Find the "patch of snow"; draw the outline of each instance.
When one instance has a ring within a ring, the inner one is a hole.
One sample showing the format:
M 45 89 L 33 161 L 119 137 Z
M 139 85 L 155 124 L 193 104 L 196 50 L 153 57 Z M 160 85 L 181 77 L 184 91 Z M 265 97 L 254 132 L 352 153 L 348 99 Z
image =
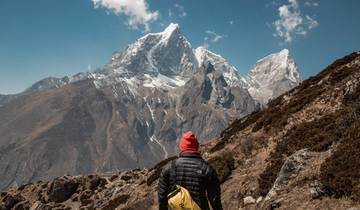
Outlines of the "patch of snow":
M 151 116 L 154 123 L 155 121 L 155 117 L 153 109 L 151 108 L 148 102 L 146 102 L 146 104 L 151 114 Z
M 137 85 L 138 81 L 137 78 L 133 77 L 129 79 L 127 78 L 121 79 L 127 84 L 127 88 L 128 90 L 135 99 L 135 95 L 137 95 L 138 83 Z
M 151 72 L 157 70 L 157 69 L 154 64 L 153 61 L 153 60 L 152 56 L 154 51 L 160 43 L 159 41 L 155 46 L 150 49 L 147 54 L 146 57 L 149 64 L 149 67 L 148 71 Z
M 93 84 L 94 84 L 96 89 L 100 89 L 102 87 L 101 82 L 100 82 L 97 80 L 93 80 Z
M 148 87 L 155 88 L 155 87 L 162 88 L 172 88 L 179 87 L 185 85 L 186 81 L 185 79 L 179 76 L 175 76 L 174 78 L 171 78 L 159 73 L 156 77 L 153 77 L 147 74 L 143 75 L 147 78 L 146 79 L 143 84 L 144 87 Z
M 162 35 L 163 39 L 169 39 L 171 35 L 172 35 L 175 30 L 179 30 L 179 25 L 175 23 L 170 23 L 168 27 L 162 32 L 159 33 Z
M 203 63 L 205 56 L 205 51 L 207 49 L 201 46 L 197 48 L 196 48 L 194 53 L 197 60 L 198 61 L 198 65 L 201 66 Z
M 151 142 L 153 142 L 159 145 L 162 149 L 164 153 L 164 158 L 167 158 L 168 157 L 168 153 L 164 145 L 163 146 L 157 138 L 156 138 L 154 134 L 150 136 L 149 129 L 149 123 L 150 122 L 146 121 L 147 129 L 147 134 Z
M 180 115 L 177 109 L 176 109 L 175 113 L 176 111 L 176 115 L 181 121 L 185 121 L 184 117 Z

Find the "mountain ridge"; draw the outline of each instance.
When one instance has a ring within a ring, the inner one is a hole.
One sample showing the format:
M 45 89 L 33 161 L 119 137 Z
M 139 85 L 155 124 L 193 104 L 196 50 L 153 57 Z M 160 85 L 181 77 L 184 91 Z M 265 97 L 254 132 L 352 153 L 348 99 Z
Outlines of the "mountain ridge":
M 360 207 L 359 181 L 360 125 L 357 119 L 360 115 L 360 50 L 337 60 L 318 74 L 304 81 L 298 86 L 274 99 L 270 100 L 266 107 L 245 117 L 234 121 L 213 140 L 201 145 L 202 156 L 215 168 L 221 183 L 222 205 L 226 209 L 356 209 Z M 176 157 L 170 157 L 159 162 L 150 169 L 140 169 L 84 176 L 62 176 L 50 181 L 40 181 L 4 191 L 0 194 L 1 200 L 0 205 L 6 208 L 17 207 L 39 209 L 45 208 L 102 209 L 124 209 L 133 210 L 145 208 L 151 210 L 158 209 L 157 198 L 157 180 L 163 166 Z
M 296 66 L 293 59 L 290 57 L 288 49 L 284 49 L 277 53 L 273 53 L 263 58 L 258 60 L 248 74 L 243 77 L 234 66 L 227 62 L 225 58 L 201 46 L 193 50 L 191 45 L 181 33 L 179 24 L 171 23 L 164 31 L 156 33 L 149 33 L 138 39 L 121 51 L 113 54 L 110 60 L 104 67 L 93 72 L 80 72 L 71 77 L 67 76 L 60 78 L 50 77 L 40 80 L 26 90 L 34 91 L 61 87 L 70 83 L 86 79 L 93 79 L 97 87 L 110 85 L 119 81 L 110 81 L 114 78 L 123 78 L 128 83 L 132 83 L 135 78 L 146 85 L 151 86 L 158 83 L 157 87 L 166 86 L 183 86 L 195 71 L 197 67 L 204 65 L 208 62 L 212 63 L 223 72 L 226 79 L 229 85 L 241 86 L 249 91 L 254 99 L 264 105 L 270 98 L 278 96 L 278 93 L 268 92 L 267 89 L 281 89 L 280 93 L 285 91 L 299 84 L 301 80 Z M 168 47 L 169 43 L 173 43 L 169 45 L 180 45 L 182 50 L 176 49 L 176 51 L 181 51 L 180 55 L 170 57 L 176 57 L 177 61 L 174 65 L 169 65 L 169 62 L 159 67 L 157 62 L 153 62 L 153 55 L 161 48 Z M 180 68 L 180 75 L 174 74 L 173 70 L 176 63 L 183 63 L 181 54 L 186 54 L 186 61 Z M 274 76 L 266 81 L 263 75 L 267 75 L 260 69 L 271 69 L 278 78 Z M 270 81 L 281 82 L 281 80 L 290 81 L 285 87 L 273 87 Z M 260 68 L 262 62 L 269 63 L 276 66 L 274 68 L 270 65 Z M 181 41 L 174 43 L 170 42 L 171 37 Z M 131 71 L 127 69 L 143 69 L 143 72 Z M 281 72 L 276 74 L 278 68 Z M 256 73 L 256 69 L 261 70 Z M 262 94 L 262 92 L 267 92 L 266 94 Z
M 251 113 L 259 108 L 258 102 L 254 100 L 248 91 L 242 84 L 236 69 L 220 56 L 203 49 L 204 62 L 200 65 L 190 44 L 181 33 L 178 25 L 172 24 L 163 32 L 149 34 L 142 37 L 120 52 L 115 53 L 109 63 L 97 71 L 81 73 L 60 79 L 50 78 L 38 82 L 29 89 L 3 104 L 0 108 L 0 148 L 1 152 L 0 175 L 5 178 L 0 181 L 0 189 L 16 183 L 21 184 L 42 179 L 49 179 L 66 173 L 72 175 L 149 166 L 162 159 L 176 153 L 177 149 L 176 142 L 181 134 L 192 129 L 203 142 L 214 138 L 236 117 L 242 117 Z

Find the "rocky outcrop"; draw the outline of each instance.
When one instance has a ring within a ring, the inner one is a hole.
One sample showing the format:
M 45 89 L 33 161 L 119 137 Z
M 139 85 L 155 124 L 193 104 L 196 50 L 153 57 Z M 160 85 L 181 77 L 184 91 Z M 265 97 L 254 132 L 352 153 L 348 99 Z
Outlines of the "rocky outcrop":
M 54 180 L 51 184 L 48 192 L 47 192 L 49 200 L 55 202 L 62 202 L 68 199 L 76 190 L 78 186 L 78 183 L 73 180 L 69 180 L 66 176 L 64 177 L 58 178 Z
M 278 175 L 272 187 L 268 193 L 266 198 L 264 199 L 268 200 L 276 196 L 278 190 L 279 192 L 283 187 L 287 185 L 290 180 L 297 176 L 300 170 L 304 168 L 306 163 L 313 155 L 307 149 L 303 149 L 296 152 L 292 155 L 287 158 L 282 166 Z

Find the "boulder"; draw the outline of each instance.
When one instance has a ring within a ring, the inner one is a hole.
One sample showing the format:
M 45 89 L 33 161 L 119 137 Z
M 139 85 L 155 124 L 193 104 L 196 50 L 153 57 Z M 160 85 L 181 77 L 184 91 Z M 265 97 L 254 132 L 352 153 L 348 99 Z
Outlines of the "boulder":
M 244 198 L 243 201 L 244 201 L 244 205 L 254 204 L 256 202 L 254 198 L 252 196 L 248 196 Z
M 79 184 L 74 180 L 73 179 L 69 179 L 62 177 L 58 178 L 57 178 L 51 183 L 50 188 L 48 191 L 48 196 L 50 201 L 58 202 L 62 202 L 68 199 L 74 194 L 77 189 Z
M 271 189 L 268 193 L 265 199 L 265 200 L 269 200 L 274 197 L 276 196 L 277 192 L 278 191 L 286 185 L 288 184 L 289 180 L 293 178 L 298 175 L 298 174 L 303 168 L 306 163 L 307 160 L 313 156 L 313 154 L 306 149 L 301 149 L 293 154 L 287 158 L 282 166 L 280 171 Z
M 90 204 L 92 201 L 93 200 L 89 198 L 92 196 L 93 192 L 89 190 L 86 190 L 80 194 L 80 200 L 81 204 L 85 206 L 86 205 Z
M 86 184 L 85 184 L 87 189 L 89 189 L 93 191 L 97 189 L 97 188 L 106 184 L 106 180 L 97 175 L 88 175 L 86 178 Z
M 315 199 L 320 198 L 324 196 L 329 196 L 333 195 L 333 192 L 325 186 L 320 182 L 316 180 L 314 182 L 310 184 L 310 193 L 312 198 Z
M 7 196 L 3 198 L 3 201 L 5 209 L 9 209 L 13 208 L 16 204 L 25 200 L 20 194 L 13 195 L 9 195 L 9 193 Z
M 16 210 L 28 210 L 30 209 L 30 205 L 28 201 L 23 201 L 19 202 L 11 209 Z

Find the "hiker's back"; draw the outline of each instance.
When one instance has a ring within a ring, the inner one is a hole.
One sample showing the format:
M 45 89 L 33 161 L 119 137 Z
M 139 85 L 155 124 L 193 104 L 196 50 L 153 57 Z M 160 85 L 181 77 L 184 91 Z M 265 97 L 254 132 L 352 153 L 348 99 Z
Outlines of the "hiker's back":
M 158 187 L 158 192 L 159 210 L 168 210 L 169 205 L 173 207 L 181 206 L 183 208 L 195 208 L 193 201 L 203 210 L 209 210 L 209 201 L 213 210 L 222 210 L 220 190 L 220 185 L 215 170 L 204 160 L 202 158 L 199 152 L 199 145 L 196 136 L 190 131 L 183 135 L 179 142 L 179 148 L 180 154 L 178 159 L 172 161 L 163 167 L 159 178 Z
M 175 178 L 171 180 L 175 180 L 175 184 L 180 185 L 185 188 L 189 191 L 193 200 L 200 205 L 201 209 L 205 210 L 209 208 L 206 196 L 206 192 L 207 174 L 206 174 L 209 170 L 208 164 L 198 155 L 189 153 L 191 154 L 185 154 L 179 157 L 175 162 L 175 170 L 174 175 L 175 173 Z

